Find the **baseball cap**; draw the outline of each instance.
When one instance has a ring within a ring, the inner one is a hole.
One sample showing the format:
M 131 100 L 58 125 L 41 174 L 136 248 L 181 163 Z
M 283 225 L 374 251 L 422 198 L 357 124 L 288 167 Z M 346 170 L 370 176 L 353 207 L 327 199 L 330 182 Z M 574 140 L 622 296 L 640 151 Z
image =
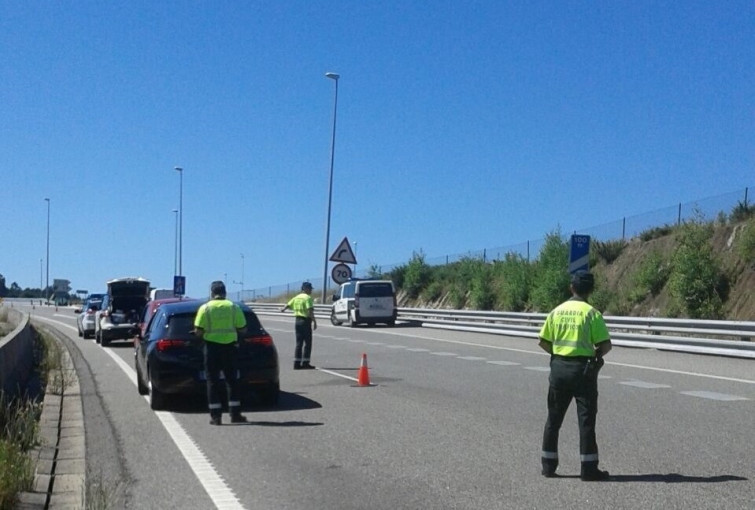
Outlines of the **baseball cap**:
M 216 296 L 225 296 L 226 294 L 226 288 L 223 282 L 221 281 L 214 281 L 211 285 L 211 295 Z
M 594 278 L 593 274 L 587 271 L 583 270 L 579 270 L 574 273 L 571 278 L 571 283 L 574 287 L 577 292 L 589 292 L 593 290 L 594 286 Z
M 313 287 L 311 283 L 307 281 L 306 281 L 302 283 L 301 288 L 303 290 L 308 289 L 312 289 Z

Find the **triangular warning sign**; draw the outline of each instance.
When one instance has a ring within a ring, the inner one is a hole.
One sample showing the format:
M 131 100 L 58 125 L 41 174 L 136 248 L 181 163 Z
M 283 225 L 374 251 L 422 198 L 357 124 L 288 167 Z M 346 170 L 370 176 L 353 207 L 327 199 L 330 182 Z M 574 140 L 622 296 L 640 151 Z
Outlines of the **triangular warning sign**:
M 344 238 L 335 250 L 331 256 L 329 260 L 334 262 L 338 262 L 350 264 L 356 264 L 357 262 L 354 254 L 346 237 Z

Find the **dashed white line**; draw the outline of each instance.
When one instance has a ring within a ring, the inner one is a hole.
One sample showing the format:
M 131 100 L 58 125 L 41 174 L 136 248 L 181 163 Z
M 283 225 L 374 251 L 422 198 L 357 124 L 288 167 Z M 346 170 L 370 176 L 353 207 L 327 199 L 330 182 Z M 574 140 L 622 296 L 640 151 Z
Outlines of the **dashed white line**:
M 749 400 L 748 398 L 739 396 L 714 392 L 706 391 L 682 391 L 681 394 L 697 397 L 721 401 L 734 401 Z
M 668 388 L 672 387 L 670 385 L 660 384 L 655 383 L 636 380 L 637 381 L 620 381 L 619 384 L 641 388 L 646 389 Z

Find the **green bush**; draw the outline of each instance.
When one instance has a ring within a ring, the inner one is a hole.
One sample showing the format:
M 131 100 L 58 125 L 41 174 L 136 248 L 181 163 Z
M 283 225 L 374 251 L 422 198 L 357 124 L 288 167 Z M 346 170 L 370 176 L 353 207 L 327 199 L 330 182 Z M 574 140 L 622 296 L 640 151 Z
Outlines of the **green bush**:
M 720 267 L 720 263 L 714 255 L 711 242 L 713 226 L 699 218 L 684 223 L 677 233 L 677 247 L 672 258 L 672 268 L 669 278 L 670 293 L 674 301 L 671 310 L 695 319 L 717 319 L 721 317 L 723 305 L 721 294 L 727 289 L 727 281 Z
M 548 311 L 569 297 L 569 275 L 568 271 L 569 249 L 568 243 L 562 240 L 559 228 L 555 231 L 547 234 L 534 269 L 533 283 L 530 298 L 531 304 L 536 311 L 544 312 Z
M 755 218 L 750 218 L 744 225 L 741 232 L 738 237 L 736 244 L 736 250 L 739 255 L 747 264 L 751 264 L 755 263 Z
M 507 253 L 503 261 L 499 261 L 494 264 L 493 271 L 497 289 L 497 305 L 499 309 L 516 312 L 525 311 L 529 297 L 531 275 L 530 277 L 531 270 L 529 262 L 520 255 L 513 253 Z
M 594 251 L 599 258 L 609 265 L 619 257 L 627 245 L 627 243 L 623 240 L 614 240 L 605 242 L 597 241 L 592 241 L 592 251 Z
M 737 222 L 744 221 L 751 218 L 755 215 L 755 204 L 748 204 L 742 201 L 739 201 L 730 214 L 730 218 L 732 222 Z
M 492 310 L 496 301 L 490 276 L 487 272 L 480 272 L 472 279 L 470 294 L 470 304 L 473 309 L 480 310 Z
M 658 250 L 653 250 L 643 259 L 633 279 L 636 286 L 635 293 L 639 297 L 638 302 L 644 299 L 648 293 L 653 296 L 657 296 L 666 284 L 670 274 L 671 268 L 668 262 Z
M 31 489 L 34 475 L 34 469 L 30 458 L 21 448 L 18 444 L 0 438 L 0 510 L 9 510 L 15 508 L 18 493 Z
M 654 239 L 664 237 L 670 234 L 675 230 L 674 226 L 666 224 L 658 227 L 654 227 L 642 232 L 639 236 L 641 240 L 646 242 Z
M 428 285 L 426 289 L 422 292 L 421 296 L 423 300 L 427 302 L 431 302 L 436 301 L 441 298 L 443 291 L 443 287 L 440 281 L 434 281 Z
M 596 279 L 595 289 L 588 300 L 593 306 L 602 312 L 610 309 L 612 304 L 617 298 L 616 294 L 609 289 L 606 278 L 597 276 Z
M 404 278 L 403 287 L 410 299 L 416 299 L 425 287 L 429 284 L 431 277 L 431 268 L 425 261 L 425 255 L 421 251 L 418 253 L 414 253 L 411 260 L 406 267 Z

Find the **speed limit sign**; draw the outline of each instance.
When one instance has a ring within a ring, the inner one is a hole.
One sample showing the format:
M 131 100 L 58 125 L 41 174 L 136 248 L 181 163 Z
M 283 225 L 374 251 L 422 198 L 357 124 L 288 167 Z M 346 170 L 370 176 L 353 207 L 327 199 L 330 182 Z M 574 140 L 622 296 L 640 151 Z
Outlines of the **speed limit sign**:
M 351 279 L 352 275 L 351 269 L 348 265 L 341 263 L 333 267 L 331 275 L 333 280 L 338 284 L 342 284 Z

